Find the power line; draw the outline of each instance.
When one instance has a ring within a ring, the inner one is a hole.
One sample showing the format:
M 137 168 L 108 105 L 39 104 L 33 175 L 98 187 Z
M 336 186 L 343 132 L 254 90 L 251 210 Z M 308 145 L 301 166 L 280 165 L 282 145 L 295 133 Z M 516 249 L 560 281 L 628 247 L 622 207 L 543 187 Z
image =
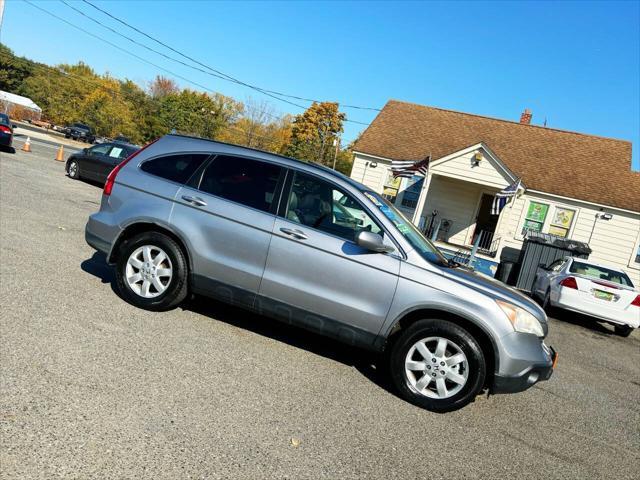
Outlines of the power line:
M 218 93 L 208 87 L 167 69 L 121 47 L 114 43 L 99 36 L 57 15 L 50 11 L 39 6 L 28 0 L 22 0 L 27 4 L 86 34 L 119 50 L 143 62 L 161 70 L 171 75 L 211 93 Z M 272 97 L 306 110 L 306 107 L 270 95 Z M 366 123 L 348 119 L 345 119 L 345 122 L 367 125 Z M 273 118 L 281 120 L 284 118 L 269 114 Z
M 5 55 L 7 59 L 14 61 L 21 62 L 33 68 L 38 68 L 42 71 L 54 72 L 60 75 L 73 80 L 94 84 L 98 88 L 109 91 L 115 95 L 126 101 L 129 100 L 121 91 L 113 88 L 105 84 L 99 80 L 75 74 L 61 69 L 38 63 L 25 59 L 10 55 L 11 54 L 0 51 L 0 57 Z M 223 129 L 229 129 L 245 135 L 248 133 L 230 122 L 229 124 L 224 125 Z M 259 138 L 272 142 L 273 142 L 274 138 L 254 133 L 253 136 Z M 281 120 L 283 118 L 275 117 Z M 119 79 L 118 81 L 122 83 Z
M 303 101 L 322 103 L 319 100 L 301 97 L 259 87 L 242 81 L 230 75 L 226 74 L 187 55 L 177 50 L 169 45 L 146 33 L 116 16 L 86 0 L 82 0 L 83 2 L 129 28 L 172 51 L 189 60 L 210 70 L 232 82 L 237 83 L 265 94 L 271 94 Z M 342 108 L 346 108 L 375 111 L 380 111 L 379 108 L 361 106 L 345 104 L 341 104 Z

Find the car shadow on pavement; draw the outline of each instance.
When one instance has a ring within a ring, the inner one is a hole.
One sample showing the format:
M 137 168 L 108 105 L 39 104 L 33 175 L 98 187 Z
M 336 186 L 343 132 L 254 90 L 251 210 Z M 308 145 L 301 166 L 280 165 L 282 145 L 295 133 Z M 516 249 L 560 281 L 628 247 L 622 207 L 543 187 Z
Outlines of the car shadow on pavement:
M 286 324 L 244 309 L 226 304 L 213 299 L 200 296 L 195 296 L 184 302 L 179 308 L 255 333 L 332 360 L 354 368 L 361 374 L 369 380 L 390 393 L 396 395 L 385 367 L 386 362 L 382 355 L 351 346 L 301 328 Z M 119 294 L 115 285 L 115 270 L 107 264 L 105 254 L 96 251 L 91 258 L 81 262 L 81 269 L 85 272 L 95 276 L 101 280 L 103 284 L 109 284 L 112 290 L 122 301 L 126 301 Z
M 581 327 L 589 330 L 596 334 L 603 336 L 608 336 L 615 335 L 613 328 L 604 323 L 586 315 L 583 315 L 578 313 L 560 309 L 551 308 L 549 312 L 549 316 L 554 319 L 560 321 Z

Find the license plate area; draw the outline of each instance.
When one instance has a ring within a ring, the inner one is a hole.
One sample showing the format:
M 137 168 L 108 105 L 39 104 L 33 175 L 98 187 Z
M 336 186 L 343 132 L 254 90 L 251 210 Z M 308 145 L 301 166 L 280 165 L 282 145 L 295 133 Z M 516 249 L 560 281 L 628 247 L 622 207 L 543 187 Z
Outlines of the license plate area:
M 616 296 L 612 293 L 601 290 L 595 289 L 593 289 L 592 292 L 594 297 L 601 300 L 608 301 L 613 301 L 615 297 Z

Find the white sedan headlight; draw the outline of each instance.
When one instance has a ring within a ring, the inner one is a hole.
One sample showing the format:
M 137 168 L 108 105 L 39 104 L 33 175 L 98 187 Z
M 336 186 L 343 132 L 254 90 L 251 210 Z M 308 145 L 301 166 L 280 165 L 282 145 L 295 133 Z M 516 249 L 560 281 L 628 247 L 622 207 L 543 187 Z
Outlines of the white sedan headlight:
M 536 335 L 539 337 L 544 337 L 544 332 L 542 327 L 537 318 L 527 311 L 510 303 L 498 300 L 496 302 L 500 308 L 505 314 L 513 326 L 515 331 L 525 333 L 531 333 Z

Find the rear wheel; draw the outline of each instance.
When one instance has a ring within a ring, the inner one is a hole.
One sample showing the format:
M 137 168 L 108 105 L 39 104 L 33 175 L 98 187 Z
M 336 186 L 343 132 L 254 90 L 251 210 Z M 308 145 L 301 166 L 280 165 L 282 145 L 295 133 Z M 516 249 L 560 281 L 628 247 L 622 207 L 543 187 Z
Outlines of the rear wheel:
M 626 325 L 616 325 L 614 326 L 615 332 L 616 334 L 623 337 L 628 337 L 633 332 L 634 328 L 630 326 Z
M 473 400 L 483 387 L 486 375 L 486 363 L 481 347 L 471 334 L 459 326 L 451 322 L 437 319 L 425 319 L 415 323 L 402 332 L 392 347 L 389 358 L 391 378 L 401 396 L 410 402 L 428 410 L 439 412 L 456 410 L 465 406 Z
M 171 238 L 159 232 L 145 232 L 126 241 L 122 247 L 118 256 L 116 281 L 119 293 L 130 303 L 141 308 L 154 311 L 162 311 L 174 308 L 184 300 L 187 294 L 187 278 L 188 268 L 185 256 L 179 245 Z

